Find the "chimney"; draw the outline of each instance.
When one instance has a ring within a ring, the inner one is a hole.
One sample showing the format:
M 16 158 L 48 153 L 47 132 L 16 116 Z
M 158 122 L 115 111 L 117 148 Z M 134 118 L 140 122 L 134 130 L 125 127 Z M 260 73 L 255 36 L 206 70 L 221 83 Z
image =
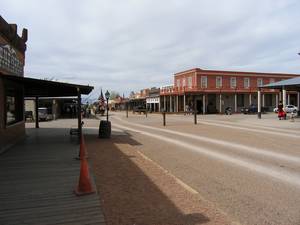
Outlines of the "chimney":
M 16 35 L 17 31 L 17 25 L 15 24 L 9 24 L 11 28 L 14 32 Z
M 25 43 L 27 42 L 28 38 L 28 30 L 24 28 L 22 31 L 22 37 L 21 37 Z

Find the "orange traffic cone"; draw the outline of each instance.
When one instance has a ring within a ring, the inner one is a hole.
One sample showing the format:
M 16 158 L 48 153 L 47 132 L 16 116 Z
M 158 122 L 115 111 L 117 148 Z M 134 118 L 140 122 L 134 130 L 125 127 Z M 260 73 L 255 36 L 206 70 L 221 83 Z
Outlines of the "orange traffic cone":
M 80 175 L 78 185 L 75 189 L 74 191 L 77 196 L 85 195 L 94 193 L 95 191 L 92 187 L 92 186 L 89 173 L 89 168 L 88 163 L 85 157 L 83 157 L 80 162 Z
M 81 160 L 84 158 L 88 158 L 88 156 L 86 148 L 83 134 L 81 134 L 80 143 L 80 149 L 78 158 L 75 158 Z

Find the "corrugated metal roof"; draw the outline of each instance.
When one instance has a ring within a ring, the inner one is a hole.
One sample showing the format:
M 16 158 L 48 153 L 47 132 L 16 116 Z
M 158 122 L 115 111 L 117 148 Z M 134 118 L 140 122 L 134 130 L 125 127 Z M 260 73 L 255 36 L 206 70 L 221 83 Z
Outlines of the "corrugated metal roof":
M 264 88 L 281 89 L 283 86 L 287 88 L 292 89 L 299 90 L 300 88 L 300 77 L 294 77 L 296 78 L 286 79 L 288 80 L 283 80 L 278 82 L 272 83 L 265 85 L 264 85 L 260 87 Z

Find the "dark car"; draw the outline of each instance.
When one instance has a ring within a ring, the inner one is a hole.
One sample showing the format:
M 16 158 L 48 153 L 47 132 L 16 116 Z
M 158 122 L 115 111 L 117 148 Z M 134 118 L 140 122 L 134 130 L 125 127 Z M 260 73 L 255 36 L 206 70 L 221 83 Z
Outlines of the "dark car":
M 241 112 L 245 114 L 255 114 L 259 111 L 258 110 L 257 106 L 253 105 L 248 106 L 250 107 L 245 107 L 241 108 Z M 268 110 L 267 109 L 266 107 L 261 107 L 261 112 L 264 113 Z

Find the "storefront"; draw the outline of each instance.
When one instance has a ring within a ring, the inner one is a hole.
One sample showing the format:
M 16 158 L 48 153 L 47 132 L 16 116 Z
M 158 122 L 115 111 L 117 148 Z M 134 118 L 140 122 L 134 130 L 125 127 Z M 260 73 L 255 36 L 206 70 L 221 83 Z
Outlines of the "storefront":
M 164 109 L 169 112 L 179 112 L 191 110 L 195 110 L 199 113 L 224 113 L 227 108 L 231 108 L 233 112 L 241 112 L 243 108 L 248 107 L 252 105 L 257 107 L 258 103 L 257 91 L 259 87 L 267 84 L 300 76 L 299 74 L 268 73 L 252 72 L 230 71 L 204 70 L 197 68 L 177 73 L 174 76 L 174 85 L 165 86 L 160 89 L 161 109 Z M 262 88 L 261 90 L 262 106 L 268 111 L 272 111 L 278 104 L 282 97 L 280 90 Z M 294 104 L 299 101 L 296 92 L 290 90 L 287 94 L 287 102 L 290 104 Z
M 13 24 L 8 24 L 0 15 L 0 150 L 14 142 L 17 139 L 23 137 L 25 133 L 24 116 L 24 90 L 23 85 L 16 82 L 3 79 L 3 74 L 10 74 L 11 76 L 22 77 L 24 76 L 25 55 L 27 36 L 27 30 L 23 28 L 22 37 L 18 36 L 17 31 L 17 25 Z
M 27 36 L 27 30 L 23 28 L 22 37 L 18 36 L 17 31 L 17 26 L 14 24 L 8 24 L 0 15 L 0 154 L 25 136 L 24 98 L 31 98 L 35 99 L 35 115 L 38 115 L 39 99 L 41 97 L 76 97 L 77 103 L 77 108 L 78 128 L 79 138 L 81 135 L 81 108 L 81 94 L 88 94 L 93 90 L 93 86 L 88 86 L 44 80 L 24 77 L 25 56 Z M 39 126 L 38 118 L 35 118 L 36 128 L 40 127 Z

